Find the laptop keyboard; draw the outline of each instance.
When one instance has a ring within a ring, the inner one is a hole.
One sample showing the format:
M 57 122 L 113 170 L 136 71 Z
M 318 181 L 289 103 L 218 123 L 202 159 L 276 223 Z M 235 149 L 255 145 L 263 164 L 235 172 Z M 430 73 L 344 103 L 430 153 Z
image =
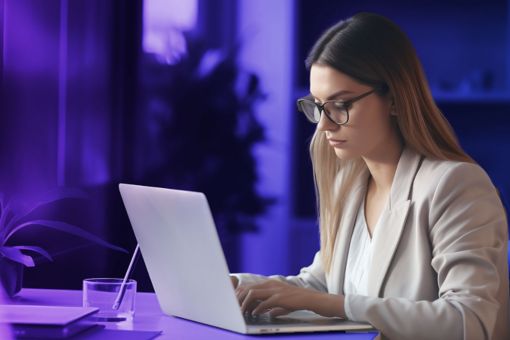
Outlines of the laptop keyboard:
M 293 325 L 297 324 L 309 326 L 327 326 L 336 325 L 349 322 L 345 320 L 338 318 L 331 318 L 321 317 L 317 315 L 312 317 L 310 315 L 304 316 L 299 317 L 292 314 L 288 316 L 285 315 L 276 317 L 270 317 L 269 313 L 265 313 L 257 316 L 253 316 L 245 313 L 244 317 L 245 321 L 248 326 L 280 325 Z
M 265 325 L 272 324 L 270 325 L 281 324 L 302 324 L 304 320 L 293 319 L 295 318 L 277 317 L 270 317 L 269 313 L 265 313 L 255 316 L 250 315 L 252 314 L 244 314 L 244 318 L 247 325 Z

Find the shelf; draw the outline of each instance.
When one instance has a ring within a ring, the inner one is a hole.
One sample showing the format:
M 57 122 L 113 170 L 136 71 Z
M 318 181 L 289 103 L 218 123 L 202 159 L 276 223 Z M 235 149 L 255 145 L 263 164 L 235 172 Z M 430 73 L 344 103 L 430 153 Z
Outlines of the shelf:
M 457 102 L 462 103 L 471 102 L 475 103 L 476 102 L 506 103 L 510 103 L 510 92 L 506 91 L 482 92 L 461 93 L 455 92 L 449 92 L 434 90 L 433 88 L 432 92 L 434 99 L 438 102 Z

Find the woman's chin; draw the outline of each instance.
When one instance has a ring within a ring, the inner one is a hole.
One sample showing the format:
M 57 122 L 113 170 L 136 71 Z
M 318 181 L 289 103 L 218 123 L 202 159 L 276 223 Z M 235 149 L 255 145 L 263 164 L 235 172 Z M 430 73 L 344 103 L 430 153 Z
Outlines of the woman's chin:
M 359 155 L 352 152 L 348 150 L 344 149 L 334 148 L 334 151 L 336 155 L 340 160 L 347 161 L 355 159 L 359 157 Z

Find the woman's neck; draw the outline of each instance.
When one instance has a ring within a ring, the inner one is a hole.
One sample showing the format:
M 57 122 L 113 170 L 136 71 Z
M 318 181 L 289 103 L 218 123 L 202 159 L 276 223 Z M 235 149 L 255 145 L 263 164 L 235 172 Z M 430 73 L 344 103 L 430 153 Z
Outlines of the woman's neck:
M 389 192 L 391 188 L 399 160 L 404 146 L 399 140 L 397 143 L 386 144 L 381 148 L 384 149 L 371 155 L 363 158 L 370 172 L 371 176 L 370 180 L 372 188 L 377 192 Z

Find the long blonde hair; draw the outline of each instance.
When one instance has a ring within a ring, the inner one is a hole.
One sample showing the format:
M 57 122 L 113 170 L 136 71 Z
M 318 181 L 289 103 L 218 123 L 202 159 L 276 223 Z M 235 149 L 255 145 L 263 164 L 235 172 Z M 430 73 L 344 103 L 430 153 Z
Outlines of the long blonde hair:
M 474 162 L 461 148 L 452 128 L 433 100 L 421 64 L 409 39 L 393 22 L 382 16 L 370 13 L 360 13 L 345 21 L 342 21 L 327 30 L 319 39 L 310 52 L 306 62 L 308 69 L 314 64 L 328 65 L 360 82 L 378 89 L 378 95 L 392 95 L 396 114 L 396 125 L 405 145 L 428 158 Z M 352 189 L 352 183 L 367 169 L 363 159 L 345 161 L 338 158 L 327 142 L 324 132 L 316 130 L 311 141 L 310 148 L 315 184 L 320 232 L 321 253 L 324 268 L 328 272 L 331 266 L 335 242 L 341 221 L 345 201 Z

